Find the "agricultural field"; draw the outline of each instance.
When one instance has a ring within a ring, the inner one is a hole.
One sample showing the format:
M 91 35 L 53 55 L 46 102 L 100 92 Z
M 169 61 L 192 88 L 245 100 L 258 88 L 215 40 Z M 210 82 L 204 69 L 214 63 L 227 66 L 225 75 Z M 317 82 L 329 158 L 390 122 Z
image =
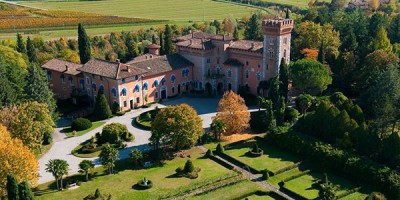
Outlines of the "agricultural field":
M 217 19 L 221 20 L 230 16 L 230 12 L 236 18 L 240 18 L 249 15 L 258 10 L 258 9 L 241 5 L 224 2 L 220 2 L 209 0 L 120 0 L 86 1 L 70 1 L 49 0 L 45 1 L 21 1 L 17 3 L 52 10 L 65 10 L 74 11 L 91 12 L 106 15 L 110 15 L 124 17 L 142 18 L 160 20 L 187 21 L 191 20 L 196 21 L 207 21 Z
M 295 6 L 301 8 L 307 8 L 308 6 L 309 0 L 260 0 L 262 1 L 274 3 L 277 3 L 282 4 Z M 322 2 L 331 2 L 331 0 L 322 0 Z

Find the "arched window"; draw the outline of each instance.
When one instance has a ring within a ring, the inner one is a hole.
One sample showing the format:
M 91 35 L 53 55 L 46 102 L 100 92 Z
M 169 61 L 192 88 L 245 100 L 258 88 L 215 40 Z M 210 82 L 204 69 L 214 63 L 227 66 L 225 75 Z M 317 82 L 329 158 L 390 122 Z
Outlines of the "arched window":
M 69 76 L 68 79 L 70 83 L 71 87 L 72 86 L 74 85 L 73 78 L 72 76 Z
M 87 95 L 90 96 L 91 96 L 91 93 L 90 88 L 87 88 L 86 92 L 87 90 Z
M 79 85 L 82 90 L 84 87 L 84 80 L 82 78 L 79 82 Z
M 146 81 L 143 85 L 143 90 L 148 90 L 148 83 Z
M 128 89 L 124 88 L 122 90 L 122 96 L 126 96 L 127 92 L 127 90 Z
M 163 78 L 162 78 L 161 82 L 162 86 L 164 86 L 166 81 L 165 77 Z
M 92 86 L 93 91 L 96 91 L 97 88 L 96 83 L 93 83 Z
M 227 73 L 228 78 L 231 78 L 232 76 L 232 71 L 230 70 L 228 70 L 228 75 Z
M 99 86 L 99 92 L 101 89 L 104 93 L 104 86 L 102 85 Z
M 186 76 L 186 72 L 184 68 L 182 71 L 182 77 L 185 77 Z
M 176 79 L 175 75 L 171 75 L 171 82 L 174 83 Z
M 114 89 L 113 87 L 111 91 L 113 96 L 114 96 L 115 98 L 117 93 L 115 87 Z
M 60 78 L 62 83 L 65 83 L 65 79 L 64 74 L 61 74 Z
M 189 76 L 189 69 L 184 70 L 186 71 L 186 76 Z
M 247 69 L 245 72 L 245 77 L 246 79 L 249 78 L 249 71 Z
M 260 80 L 261 78 L 260 72 L 258 72 L 257 75 L 257 80 Z
M 140 85 L 136 84 L 135 88 L 135 92 L 139 92 L 140 90 Z
M 159 81 L 157 80 L 155 80 L 153 85 L 154 87 L 158 87 L 159 83 Z

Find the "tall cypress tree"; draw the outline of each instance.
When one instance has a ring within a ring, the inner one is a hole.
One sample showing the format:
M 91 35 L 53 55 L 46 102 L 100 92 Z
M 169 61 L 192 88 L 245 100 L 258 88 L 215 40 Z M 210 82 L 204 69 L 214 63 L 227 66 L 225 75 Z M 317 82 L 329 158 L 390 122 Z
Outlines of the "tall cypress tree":
M 157 44 L 156 35 L 154 33 L 152 36 L 152 42 L 153 44 Z
M 96 103 L 94 109 L 93 115 L 98 119 L 101 120 L 109 118 L 112 116 L 112 113 L 103 90 L 101 88 L 101 91 L 100 89 L 96 98 Z
M 160 44 L 161 48 L 160 46 L 160 55 L 164 55 L 165 54 L 164 43 L 163 37 L 164 37 L 162 32 L 160 32 L 159 36 Z
M 36 101 L 40 103 L 45 103 L 49 106 L 48 107 L 50 113 L 54 120 L 56 118 L 55 114 L 56 104 L 53 93 L 49 87 L 49 84 L 45 72 L 35 65 L 31 64 L 28 69 L 28 74 L 26 77 L 26 83 L 27 83 L 24 89 L 25 94 L 27 100 Z
M 236 26 L 233 34 L 233 36 L 235 40 L 239 40 L 239 31 L 237 27 Z
M 271 80 L 270 88 L 269 93 L 269 97 L 271 100 L 273 104 L 273 107 L 276 107 L 277 101 L 278 103 L 279 95 L 279 87 L 280 85 L 279 76 L 277 76 Z
M 139 53 L 138 52 L 137 44 L 132 34 L 132 33 L 128 32 L 126 37 L 125 44 L 127 47 L 128 52 L 127 52 L 126 56 L 126 60 L 130 60 L 138 56 Z
M 284 115 L 286 107 L 285 98 L 286 97 L 280 96 L 277 103 L 276 110 L 276 122 L 278 126 L 280 126 L 284 125 Z
M 165 27 L 164 38 L 164 50 L 166 55 L 169 55 L 173 53 L 172 44 L 172 31 L 171 27 L 167 24 Z
M 259 15 L 260 14 L 254 13 L 251 17 L 246 25 L 246 26 L 244 34 L 245 38 L 249 40 L 260 40 L 262 37 L 261 30 L 260 26 L 261 28 L 260 22 L 261 24 L 261 16 Z
M 286 14 L 285 18 L 288 19 L 290 18 L 289 10 L 290 9 L 286 8 Z
M 22 35 L 18 33 L 17 36 L 17 43 L 16 50 L 21 53 L 26 53 L 26 47 L 23 40 Z
M 28 182 L 24 181 L 25 182 L 20 183 L 18 187 L 19 187 L 19 194 L 20 200 L 32 200 L 34 199 L 34 195 L 30 187 Z
M 325 61 L 325 46 L 323 42 L 322 42 L 319 49 L 318 54 L 318 61 L 323 64 Z
M 287 101 L 288 90 L 289 76 L 289 72 L 288 65 L 286 63 L 284 58 L 282 58 L 280 67 L 279 72 L 279 76 L 280 84 L 279 91 L 280 95 L 284 96 Z
M 26 49 L 27 47 L 27 53 L 29 60 L 31 63 L 35 63 L 36 61 L 36 55 L 35 48 L 29 36 L 28 36 L 27 40 L 27 44 Z
M 6 185 L 8 198 L 10 200 L 19 200 L 18 179 L 13 175 L 7 175 L 7 181 Z
M 80 60 L 82 64 L 83 64 L 89 61 L 91 57 L 91 53 L 90 40 L 86 33 L 86 32 L 84 28 L 80 23 L 78 26 L 78 41 Z

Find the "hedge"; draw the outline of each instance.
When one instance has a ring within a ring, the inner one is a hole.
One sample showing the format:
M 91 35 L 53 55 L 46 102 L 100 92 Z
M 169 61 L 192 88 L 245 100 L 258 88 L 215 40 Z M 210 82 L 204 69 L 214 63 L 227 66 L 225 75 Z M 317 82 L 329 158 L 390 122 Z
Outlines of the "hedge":
M 297 162 L 299 163 L 296 163 L 292 165 L 282 168 L 273 173 L 272 172 L 273 176 L 276 175 L 277 175 L 290 170 L 296 168 L 301 164 L 303 163 L 301 162 Z
M 283 182 L 287 182 L 300 177 L 306 174 L 308 174 L 312 171 L 311 170 L 307 170 L 302 172 L 301 172 L 297 174 L 291 175 L 293 176 L 286 177 L 286 178 L 281 181 Z
M 211 157 L 207 157 L 210 159 L 221 165 L 226 168 L 230 170 L 233 170 L 234 168 L 233 166 L 222 160 L 217 158 L 214 156 L 209 156 Z
M 137 126 L 142 129 L 147 130 L 151 130 L 151 125 L 150 127 L 145 125 L 140 122 L 140 115 L 136 117 L 134 121 L 136 126 Z
M 92 122 L 89 120 L 85 118 L 78 118 L 74 120 L 73 121 L 71 125 L 72 130 L 78 131 L 85 130 L 86 130 L 92 127 Z

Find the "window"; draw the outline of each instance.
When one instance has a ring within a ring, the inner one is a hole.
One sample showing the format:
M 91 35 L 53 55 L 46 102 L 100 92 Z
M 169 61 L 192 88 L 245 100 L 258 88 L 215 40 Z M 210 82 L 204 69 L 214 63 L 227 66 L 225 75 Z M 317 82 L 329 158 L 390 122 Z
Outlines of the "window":
M 228 78 L 231 78 L 232 74 L 232 71 L 230 70 L 228 70 L 228 76 L 227 74 Z
M 260 82 L 261 76 L 259 71 L 257 74 L 257 80 L 259 80 Z
M 249 66 L 249 62 L 247 60 L 246 62 L 246 66 Z
M 127 107 L 127 101 L 125 99 L 123 102 L 124 107 Z
M 48 70 L 47 72 L 47 76 L 48 80 L 52 80 L 52 72 Z
M 164 78 L 163 77 L 161 81 L 162 85 L 163 86 L 164 86 L 166 81 L 165 77 Z
M 88 89 L 86 91 L 88 96 L 91 96 L 91 92 L 90 88 L 86 88 Z
M 156 90 L 155 94 L 155 98 L 158 99 L 158 92 Z
M 90 78 L 88 77 L 86 77 L 86 84 L 90 84 Z
M 96 91 L 97 88 L 96 83 L 93 83 L 92 85 L 93 91 Z
M 211 70 L 212 69 L 208 68 L 208 73 L 207 71 L 209 77 L 210 75 L 211 77 Z
M 157 80 L 155 80 L 153 86 L 154 87 L 158 87 L 159 83 L 159 81 Z
M 128 89 L 124 88 L 122 90 L 122 96 L 126 96 L 127 94 L 127 90 Z M 125 105 L 125 107 L 126 107 L 126 106 Z
M 267 63 L 266 68 L 268 71 L 268 65 Z
M 104 86 L 102 85 L 99 86 L 99 92 L 101 89 L 104 93 Z
M 261 66 L 258 62 L 258 68 L 262 67 Z
M 185 77 L 186 74 L 184 68 L 182 71 L 182 77 Z
M 217 68 L 217 73 L 219 76 L 220 72 L 220 68 Z
M 65 78 L 63 73 L 60 77 L 62 84 L 66 83 L 65 82 Z
M 84 87 L 84 80 L 82 78 L 79 82 L 79 85 L 82 90 Z
M 186 76 L 189 76 L 189 69 L 184 70 L 186 71 Z
M 114 98 L 115 96 L 116 98 L 116 89 L 114 88 L 112 88 L 111 92 Z
M 136 99 L 136 103 L 139 104 L 140 102 L 140 98 L 138 96 Z
M 270 38 L 269 43 L 269 45 L 272 45 L 270 46 L 274 45 L 274 39 L 272 38 Z
M 287 44 L 287 38 L 285 37 L 283 41 L 284 44 Z
M 274 55 L 274 53 L 272 49 L 270 49 L 269 52 L 269 59 L 272 59 Z
M 249 72 L 250 71 L 246 70 L 245 75 L 246 79 L 249 78 Z
M 209 57 L 207 60 L 207 63 L 211 63 L 211 59 Z
M 176 93 L 175 92 L 174 87 L 172 87 L 172 94 Z
M 137 83 L 134 89 L 135 89 L 135 92 L 139 92 L 140 91 L 140 87 Z
M 174 83 L 176 79 L 175 75 L 171 75 L 171 82 Z
M 286 58 L 286 49 L 284 49 L 284 52 L 283 57 Z
M 69 76 L 68 79 L 71 87 L 72 85 L 73 87 L 74 83 L 72 76 Z
M 123 85 L 125 82 L 125 78 L 124 78 L 121 80 Z
M 143 85 L 143 90 L 148 90 L 148 83 L 146 81 Z

